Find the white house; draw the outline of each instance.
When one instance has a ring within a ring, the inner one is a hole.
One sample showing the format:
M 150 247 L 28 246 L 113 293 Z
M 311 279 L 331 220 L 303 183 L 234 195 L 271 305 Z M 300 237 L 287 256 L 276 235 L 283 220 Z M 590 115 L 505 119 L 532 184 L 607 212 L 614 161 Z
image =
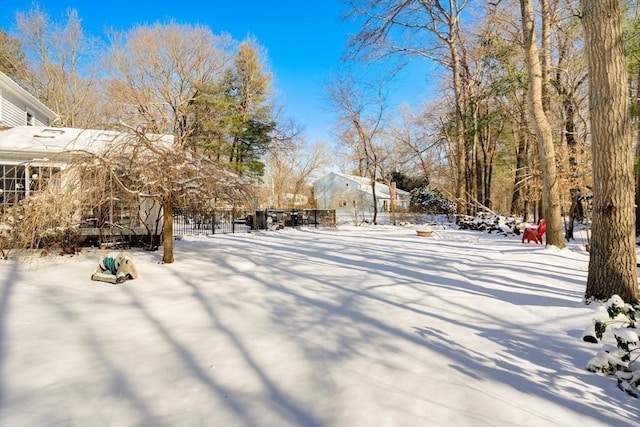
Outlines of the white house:
M 80 150 L 95 151 L 114 138 L 117 133 L 110 131 L 87 130 L 68 128 L 53 128 L 38 126 L 23 126 L 14 127 L 0 132 L 0 199 L 3 205 L 10 205 L 28 196 L 38 186 L 36 181 L 48 180 L 52 174 L 66 167 L 74 151 Z
M 97 152 L 108 144 L 127 136 L 116 131 L 77 129 L 73 128 L 58 128 L 35 126 L 16 126 L 0 132 L 0 213 L 42 187 L 57 172 L 67 167 L 72 157 L 80 152 Z M 116 195 L 109 201 L 109 206 L 87 207 L 86 217 L 81 218 L 84 224 L 81 231 L 84 235 L 95 236 L 105 234 L 104 225 L 117 225 L 119 230 L 125 229 L 126 233 L 118 234 L 135 234 L 144 235 L 148 231 L 145 225 L 155 227 L 161 211 L 160 206 L 151 200 L 128 201 Z M 160 138 L 167 143 L 171 143 L 173 139 L 171 135 Z
M 53 127 L 59 120 L 58 115 L 21 87 L 5 74 L 0 71 L 0 215 L 11 206 L 43 187 L 55 173 L 67 167 L 72 157 L 81 151 L 88 152 L 97 152 L 108 144 L 127 136 L 115 131 Z M 82 224 L 81 232 L 89 236 L 103 236 L 115 227 L 121 234 L 133 234 L 144 235 L 151 229 L 155 234 L 161 212 L 160 206 L 151 199 L 132 200 L 116 195 L 111 198 L 108 206 L 87 207 L 87 212 L 82 214 L 78 221 Z M 169 144 L 173 142 L 172 136 L 163 136 L 158 139 Z
M 5 74 L 0 71 L 0 130 L 17 126 L 52 126 L 58 120 L 59 116 L 28 92 L 21 87 Z
M 29 181 L 30 177 L 34 175 L 47 180 L 52 172 L 60 169 L 62 163 L 41 162 L 40 160 L 51 156 L 53 148 L 47 148 L 47 142 L 51 141 L 52 134 L 37 135 L 43 131 L 43 126 L 49 126 L 58 120 L 58 115 L 20 86 L 0 70 L 0 136 L 2 143 L 0 143 L 0 205 L 12 204 L 26 196 L 33 187 Z M 28 168 L 33 169 L 33 173 L 25 173 Z M 62 131 L 55 131 L 62 134 Z
M 373 214 L 373 194 L 371 180 L 367 178 L 332 172 L 316 180 L 313 185 L 315 198 L 318 209 L 335 209 L 337 213 L 352 213 Z M 386 184 L 376 181 L 375 190 L 378 212 L 389 212 L 391 208 L 391 188 Z M 410 201 L 410 193 L 401 189 L 396 189 L 396 209 L 400 211 L 408 209 Z

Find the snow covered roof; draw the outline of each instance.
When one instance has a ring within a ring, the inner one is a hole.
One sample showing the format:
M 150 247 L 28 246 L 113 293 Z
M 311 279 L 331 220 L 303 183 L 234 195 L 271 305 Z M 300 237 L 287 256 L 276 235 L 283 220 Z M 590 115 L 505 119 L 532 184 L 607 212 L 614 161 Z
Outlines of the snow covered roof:
M 17 126 L 4 131 L 0 131 L 0 158 L 8 160 L 20 161 L 29 160 L 36 157 L 53 158 L 58 155 L 75 151 L 83 151 L 96 152 L 110 143 L 127 136 L 127 134 L 111 130 L 106 130 L 21 126 Z M 163 141 L 172 141 L 172 136 L 168 135 L 160 137 Z
M 118 133 L 113 131 L 93 130 L 87 130 L 72 128 L 57 128 L 25 126 L 17 126 L 4 131 L 0 132 L 0 150 L 5 151 L 27 151 L 50 152 L 58 152 L 81 149 L 85 150 L 98 149 L 103 146 L 106 142 L 113 141 Z

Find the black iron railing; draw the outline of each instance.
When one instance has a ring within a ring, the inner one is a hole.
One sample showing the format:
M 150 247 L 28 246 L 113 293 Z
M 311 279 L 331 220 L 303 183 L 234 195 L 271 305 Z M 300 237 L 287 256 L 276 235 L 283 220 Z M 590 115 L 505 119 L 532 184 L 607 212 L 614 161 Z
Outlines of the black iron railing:
M 238 233 L 245 233 L 254 230 L 275 230 L 287 227 L 316 227 L 321 226 L 336 227 L 336 216 L 334 210 L 296 209 L 272 209 L 250 212 L 231 209 L 229 210 L 219 210 L 209 215 L 191 214 L 177 210 L 174 214 L 174 236 L 193 235 L 208 235 Z

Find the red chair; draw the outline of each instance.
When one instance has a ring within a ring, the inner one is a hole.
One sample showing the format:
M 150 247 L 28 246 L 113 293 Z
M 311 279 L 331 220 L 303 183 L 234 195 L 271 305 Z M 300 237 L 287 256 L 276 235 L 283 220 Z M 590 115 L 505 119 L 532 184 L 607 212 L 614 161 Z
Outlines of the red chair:
M 542 237 L 546 231 L 546 220 L 541 218 L 539 225 L 536 227 L 525 227 L 523 231 L 522 239 L 522 243 L 525 243 L 525 239 L 529 243 L 533 241 L 538 244 L 542 244 Z

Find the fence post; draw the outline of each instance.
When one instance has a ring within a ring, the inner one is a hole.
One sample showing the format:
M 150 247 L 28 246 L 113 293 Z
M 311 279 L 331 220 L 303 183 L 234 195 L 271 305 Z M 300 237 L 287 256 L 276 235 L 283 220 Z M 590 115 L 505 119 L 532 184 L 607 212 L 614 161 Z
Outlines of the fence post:
M 232 232 L 232 234 L 235 234 L 236 216 L 236 209 L 234 204 L 231 214 Z

